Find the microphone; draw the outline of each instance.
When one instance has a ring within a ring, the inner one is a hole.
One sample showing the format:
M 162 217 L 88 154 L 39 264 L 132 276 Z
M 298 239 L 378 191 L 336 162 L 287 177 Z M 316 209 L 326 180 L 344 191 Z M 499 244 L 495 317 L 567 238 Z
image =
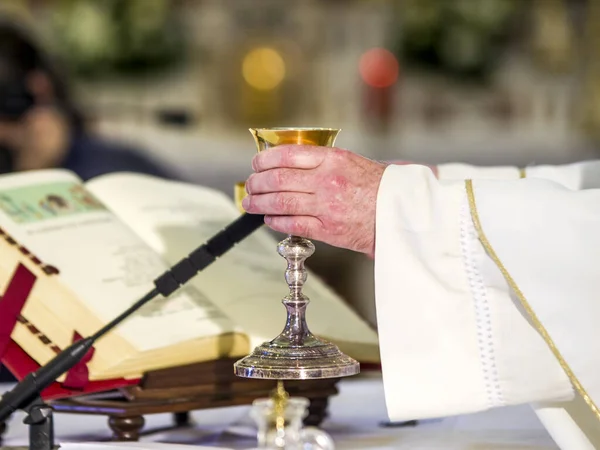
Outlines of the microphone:
M 259 228 L 264 224 L 264 215 L 243 214 L 171 268 L 154 280 L 155 287 L 120 315 L 107 324 L 91 336 L 77 341 L 62 351 L 55 357 L 35 372 L 29 374 L 11 390 L 5 393 L 0 399 L 0 422 L 4 421 L 17 410 L 25 408 L 32 404 L 49 385 L 79 362 L 97 340 L 131 315 L 145 304 L 159 295 L 167 297 L 209 265 Z
M 155 280 L 155 285 L 158 291 L 165 297 L 171 294 L 190 279 L 217 259 L 264 224 L 264 215 L 252 214 L 245 214 L 240 217 L 210 239 L 203 245 L 199 247 L 162 275 Z

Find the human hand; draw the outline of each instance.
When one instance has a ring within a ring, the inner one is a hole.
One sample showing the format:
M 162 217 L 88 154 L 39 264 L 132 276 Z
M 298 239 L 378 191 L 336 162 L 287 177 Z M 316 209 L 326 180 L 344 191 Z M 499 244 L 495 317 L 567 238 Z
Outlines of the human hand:
M 246 188 L 248 195 L 241 204 L 247 212 L 266 215 L 265 222 L 272 230 L 318 240 L 335 246 L 373 255 L 375 240 L 375 219 L 377 192 L 386 165 L 338 148 L 282 145 L 258 153 L 251 162 L 255 173 L 247 179 Z

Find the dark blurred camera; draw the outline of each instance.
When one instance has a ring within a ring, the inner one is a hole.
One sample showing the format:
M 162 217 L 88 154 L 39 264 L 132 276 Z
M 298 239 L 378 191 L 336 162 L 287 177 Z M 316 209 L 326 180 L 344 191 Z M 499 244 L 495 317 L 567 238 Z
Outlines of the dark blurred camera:
M 19 80 L 8 80 L 4 81 L 0 80 L 0 120 L 15 121 L 20 119 L 34 104 L 34 98 L 32 94 L 27 88 L 24 82 Z
M 3 174 L 12 173 L 14 170 L 14 162 L 15 156 L 13 151 L 11 148 L 0 143 L 0 175 Z
M 2 80 L 0 77 L 0 121 L 11 122 L 18 122 L 22 117 L 34 104 L 34 97 L 28 89 L 24 82 L 14 79 L 12 80 L 8 79 Z M 0 174 L 10 173 L 13 172 L 15 155 L 13 149 L 4 142 L 0 141 Z

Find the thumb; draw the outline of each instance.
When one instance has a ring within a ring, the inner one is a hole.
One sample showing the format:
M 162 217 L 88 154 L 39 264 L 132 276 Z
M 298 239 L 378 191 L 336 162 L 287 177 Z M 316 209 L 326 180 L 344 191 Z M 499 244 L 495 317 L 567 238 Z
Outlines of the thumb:
M 271 216 L 267 215 L 265 218 L 265 224 L 275 231 L 298 236 L 310 239 L 320 240 L 322 232 L 322 225 L 320 220 L 311 216 Z

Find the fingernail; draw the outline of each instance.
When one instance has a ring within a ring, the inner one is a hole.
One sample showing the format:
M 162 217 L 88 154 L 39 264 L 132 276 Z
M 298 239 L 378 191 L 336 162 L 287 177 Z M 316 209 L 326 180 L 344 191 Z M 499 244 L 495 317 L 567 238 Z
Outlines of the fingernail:
M 270 216 L 265 216 L 264 222 L 268 225 L 271 224 L 272 220 L 272 217 Z
M 244 197 L 244 199 L 242 201 L 242 206 L 246 211 L 250 205 L 250 201 L 248 197 Z

